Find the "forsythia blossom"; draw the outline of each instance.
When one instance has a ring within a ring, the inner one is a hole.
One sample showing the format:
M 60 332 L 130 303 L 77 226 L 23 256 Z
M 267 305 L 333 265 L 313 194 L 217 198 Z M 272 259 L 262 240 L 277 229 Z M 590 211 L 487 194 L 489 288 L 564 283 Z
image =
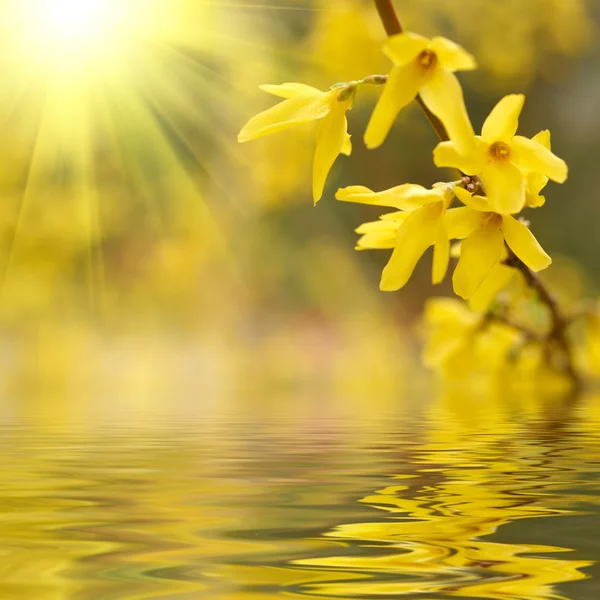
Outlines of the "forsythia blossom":
M 406 284 L 423 254 L 430 246 L 434 246 L 432 277 L 433 283 L 440 283 L 445 275 L 448 267 L 450 251 L 449 240 L 444 221 L 444 215 L 453 197 L 452 184 L 439 184 L 428 190 L 419 185 L 405 184 L 394 188 L 377 193 L 361 186 L 353 186 L 339 190 L 336 196 L 337 200 L 382 206 L 392 207 L 405 212 L 385 214 L 390 225 L 365 224 L 357 231 L 364 234 L 358 244 L 359 248 L 394 248 L 392 255 L 382 274 L 380 285 L 381 291 L 396 291 Z
M 382 144 L 400 110 L 411 102 L 419 94 L 427 107 L 444 125 L 452 141 L 461 152 L 469 151 L 472 145 L 474 133 L 465 107 L 462 89 L 454 72 L 461 70 L 471 70 L 476 68 L 475 59 L 461 47 L 446 38 L 436 37 L 431 40 L 413 33 L 406 32 L 390 37 L 384 47 L 384 53 L 395 63 L 365 133 L 365 142 L 368 148 L 375 148 Z
M 505 324 L 489 320 L 484 313 L 471 311 L 466 305 L 453 298 L 432 298 L 427 303 L 424 320 L 428 335 L 428 340 L 423 352 L 424 362 L 445 376 L 459 379 L 479 369 L 487 373 L 497 371 L 505 364 L 507 354 L 521 342 L 521 334 Z
M 501 214 L 514 214 L 522 211 L 526 201 L 526 173 L 539 174 L 562 184 L 567 179 L 567 167 L 565 162 L 553 154 L 542 142 L 516 135 L 518 120 L 524 101 L 524 95 L 510 95 L 504 97 L 494 108 L 484 123 L 481 136 L 476 136 L 472 151 L 465 153 L 454 141 L 440 142 L 434 152 L 434 162 L 439 167 L 454 167 L 468 175 L 479 176 L 487 194 L 492 210 Z
M 525 224 L 511 216 L 495 212 L 489 199 L 481 196 L 471 194 L 463 188 L 456 187 L 454 191 L 457 196 L 466 206 L 449 210 L 446 216 L 446 224 L 451 238 L 465 238 L 461 246 L 460 258 L 453 277 L 454 291 L 460 296 L 467 299 L 474 295 L 487 277 L 505 255 L 505 244 L 533 271 L 543 270 L 551 264 L 551 259 L 545 252 Z
M 318 128 L 313 170 L 313 197 L 315 204 L 321 197 L 328 174 L 339 154 L 350 155 L 352 148 L 347 129 L 346 112 L 352 107 L 356 89 L 352 87 L 335 87 L 325 93 L 310 86 L 297 83 L 286 83 L 281 85 L 266 85 L 260 86 L 262 90 L 285 99 L 284 101 L 252 118 L 244 127 L 238 136 L 238 142 L 245 142 L 301 124 L 317 120 L 321 121 Z

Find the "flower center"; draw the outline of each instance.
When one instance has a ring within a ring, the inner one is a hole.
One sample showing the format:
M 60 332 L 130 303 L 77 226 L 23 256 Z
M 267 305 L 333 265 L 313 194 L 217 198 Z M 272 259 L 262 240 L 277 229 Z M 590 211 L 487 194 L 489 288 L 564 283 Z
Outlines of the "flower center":
M 500 160 L 507 160 L 510 156 L 510 147 L 504 142 L 499 141 L 494 143 L 490 146 L 489 151 L 493 158 Z
M 433 68 L 437 63 L 437 55 L 432 50 L 427 49 L 424 50 L 418 55 L 417 60 L 420 65 L 426 69 Z

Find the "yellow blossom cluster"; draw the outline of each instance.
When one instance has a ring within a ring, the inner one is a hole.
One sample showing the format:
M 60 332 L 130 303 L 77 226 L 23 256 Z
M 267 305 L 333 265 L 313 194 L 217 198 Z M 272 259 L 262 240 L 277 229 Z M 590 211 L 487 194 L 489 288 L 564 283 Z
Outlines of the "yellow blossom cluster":
M 380 290 L 393 292 L 405 286 L 427 248 L 433 247 L 432 283 L 443 282 L 454 254 L 459 256 L 452 278 L 455 294 L 469 302 L 469 307 L 456 301 L 438 301 L 428 308 L 426 318 L 432 325 L 425 355 L 427 364 L 451 371 L 456 362 L 473 364 L 477 353 L 486 357 L 487 366 L 504 361 L 512 348 L 522 339 L 547 350 L 535 356 L 559 354 L 560 358 L 549 360 L 573 376 L 574 370 L 566 328 L 568 324 L 549 294 L 539 287 L 536 273 L 547 268 L 552 261 L 519 215 L 524 208 L 542 207 L 546 199 L 540 194 L 549 180 L 562 184 L 567 178 L 567 164 L 551 151 L 549 131 L 545 130 L 530 138 L 516 134 L 525 99 L 523 94 L 511 94 L 501 98 L 485 120 L 480 135 L 474 133 L 456 72 L 476 69 L 475 58 L 456 43 L 442 37 L 427 38 L 407 31 L 389 37 L 382 50 L 392 63 L 388 76 L 372 75 L 360 80 L 337 84 L 325 92 L 296 82 L 261 87 L 285 100 L 251 119 L 238 135 L 241 143 L 311 121 L 319 121 L 313 169 L 313 198 L 315 203 L 321 198 L 329 172 L 339 155 L 352 153 L 346 113 L 353 108 L 359 88 L 370 83 L 384 87 L 364 133 L 366 148 L 376 148 L 384 142 L 400 111 L 416 98 L 442 139 L 432 153 L 436 167 L 457 169 L 457 180 L 436 183 L 428 187 L 408 182 L 379 192 L 357 184 L 337 190 L 337 200 L 392 208 L 377 220 L 360 225 L 357 249 L 388 249 L 393 251 L 381 277 Z M 553 318 L 549 333 L 534 336 L 504 320 L 492 320 L 495 298 L 515 280 L 532 287 Z

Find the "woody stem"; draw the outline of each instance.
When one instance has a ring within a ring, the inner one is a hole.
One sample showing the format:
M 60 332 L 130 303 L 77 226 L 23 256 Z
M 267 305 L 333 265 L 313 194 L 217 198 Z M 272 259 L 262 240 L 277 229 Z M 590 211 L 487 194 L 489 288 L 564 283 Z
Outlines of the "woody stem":
M 574 364 L 573 351 L 567 335 L 567 328 L 569 324 L 569 320 L 563 313 L 556 300 L 533 271 L 531 271 L 509 248 L 509 255 L 506 264 L 520 271 L 529 287 L 537 293 L 539 299 L 547 308 L 551 317 L 552 325 L 546 339 L 550 345 L 556 347 L 562 356 L 564 371 L 577 389 L 581 384 L 581 378 Z M 377 10 L 388 37 L 404 32 L 402 26 L 391 0 L 374 0 Z M 443 124 L 425 105 L 419 95 L 415 98 L 441 141 L 448 141 L 449 137 Z
M 558 350 L 562 358 L 562 368 L 577 388 L 581 385 L 581 378 L 574 364 L 573 349 L 567 335 L 567 329 L 571 321 L 563 312 L 556 299 L 533 271 L 526 266 L 521 259 L 516 256 L 512 250 L 508 249 L 509 255 L 504 263 L 518 270 L 522 275 L 528 286 L 535 291 L 539 299 L 549 311 L 551 319 L 551 326 L 546 338 L 547 342 Z

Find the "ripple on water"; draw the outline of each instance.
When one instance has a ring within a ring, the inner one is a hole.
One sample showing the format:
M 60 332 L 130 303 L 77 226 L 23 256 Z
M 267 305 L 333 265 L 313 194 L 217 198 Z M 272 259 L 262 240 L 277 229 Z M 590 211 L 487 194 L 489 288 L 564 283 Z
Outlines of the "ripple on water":
M 0 514 L 1 524 L 0 599 L 208 599 L 257 600 L 276 597 L 347 598 L 406 598 L 557 599 L 583 600 L 600 597 L 600 586 L 588 575 L 596 573 L 595 560 L 600 556 L 598 495 L 600 470 L 600 401 L 591 398 L 560 415 L 535 412 L 495 411 L 474 415 L 461 404 L 447 398 L 431 403 L 418 415 L 366 420 L 336 419 L 305 421 L 287 419 L 205 422 L 200 421 L 148 423 L 141 427 L 60 428 L 6 425 L 0 446 Z

